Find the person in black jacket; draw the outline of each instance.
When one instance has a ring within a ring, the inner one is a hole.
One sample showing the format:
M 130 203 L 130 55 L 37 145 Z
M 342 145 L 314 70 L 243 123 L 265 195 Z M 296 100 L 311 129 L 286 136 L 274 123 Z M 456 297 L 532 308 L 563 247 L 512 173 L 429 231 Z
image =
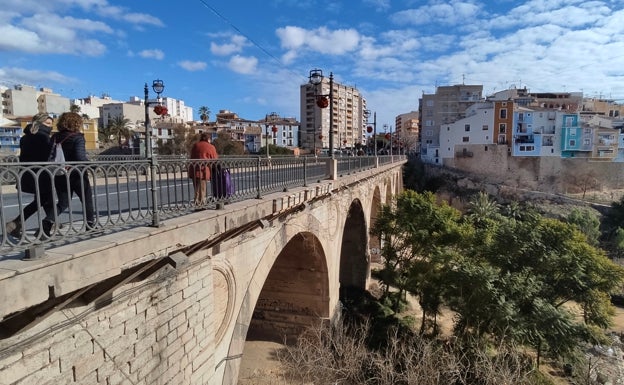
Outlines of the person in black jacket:
M 45 233 L 49 236 L 54 223 L 54 205 L 52 189 L 52 177 L 50 172 L 32 166 L 21 175 L 17 188 L 22 192 L 38 194 L 38 199 L 35 197 L 32 202 L 25 206 L 22 213 L 24 222 L 39 210 L 37 202 L 39 200 L 46 213 L 46 218 L 41 222 Z M 34 116 L 31 123 L 26 126 L 24 130 L 24 134 L 20 139 L 20 149 L 19 162 L 47 162 L 50 152 L 51 147 L 50 142 L 50 135 L 53 123 L 53 118 L 46 113 L 41 113 Z M 22 234 L 23 224 L 22 220 L 19 216 L 6 224 L 6 229 L 7 233 L 16 238 L 21 238 Z
M 55 179 L 56 190 L 58 195 L 57 210 L 59 214 L 65 211 L 69 206 L 70 200 L 74 193 L 78 196 L 83 205 L 84 218 L 87 226 L 87 230 L 94 228 L 96 224 L 93 199 L 92 190 L 88 174 L 88 168 L 77 165 L 73 165 L 68 175 L 57 176 Z M 82 129 L 83 121 L 82 117 L 78 114 L 73 112 L 64 112 L 59 118 L 57 125 L 59 132 L 53 135 L 51 139 L 51 143 L 61 143 L 66 162 L 87 162 L 85 142 L 85 136 L 79 131 Z

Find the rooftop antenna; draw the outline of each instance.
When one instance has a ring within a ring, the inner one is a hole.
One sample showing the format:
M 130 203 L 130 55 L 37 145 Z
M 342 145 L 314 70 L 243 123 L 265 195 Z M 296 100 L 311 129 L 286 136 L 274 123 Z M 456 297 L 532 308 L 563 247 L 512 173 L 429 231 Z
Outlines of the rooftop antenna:
M 465 74 L 462 74 L 462 85 L 465 85 Z

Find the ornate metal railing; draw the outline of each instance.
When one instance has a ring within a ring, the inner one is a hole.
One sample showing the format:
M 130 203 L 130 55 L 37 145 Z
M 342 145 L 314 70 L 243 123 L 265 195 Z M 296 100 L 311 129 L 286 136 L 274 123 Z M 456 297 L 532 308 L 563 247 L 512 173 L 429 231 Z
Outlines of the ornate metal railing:
M 327 157 L 236 157 L 205 161 L 192 160 L 181 157 L 154 157 L 149 159 L 126 156 L 103 157 L 99 155 L 94 162 L 69 162 L 63 166 L 50 163 L 39 164 L 10 161 L 0 163 L 0 231 L 0 256 L 16 255 L 35 246 L 58 245 L 92 237 L 94 233 L 114 232 L 137 226 L 159 226 L 161 219 L 184 215 L 197 210 L 218 209 L 231 202 L 249 199 L 258 199 L 267 194 L 307 185 L 330 177 L 330 164 L 333 160 Z M 189 168 L 207 170 L 229 169 L 233 191 L 224 191 L 212 178 L 207 185 L 207 199 L 203 203 L 195 204 L 193 184 L 187 173 Z M 404 156 L 361 157 L 335 158 L 338 176 L 375 167 L 379 164 L 387 164 L 404 160 Z M 47 215 L 41 207 L 47 191 L 57 203 L 59 185 L 70 189 L 72 184 L 76 187 L 68 209 L 61 212 L 52 209 L 54 226 L 43 226 Z M 85 185 L 84 179 L 89 179 L 94 211 L 94 223 L 88 223 Z M 35 193 L 23 192 L 26 178 L 34 181 Z M 35 211 L 29 219 L 25 217 L 24 208 L 35 200 Z

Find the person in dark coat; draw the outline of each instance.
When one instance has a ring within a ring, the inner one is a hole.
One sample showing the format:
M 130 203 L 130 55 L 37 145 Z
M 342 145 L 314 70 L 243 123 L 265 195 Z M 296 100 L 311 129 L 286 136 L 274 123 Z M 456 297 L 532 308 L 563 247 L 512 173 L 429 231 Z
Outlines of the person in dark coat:
M 83 205 L 85 222 L 88 230 L 94 228 L 96 224 L 92 189 L 88 175 L 88 168 L 78 165 L 72 165 L 71 169 L 67 175 L 57 176 L 55 179 L 56 190 L 58 195 L 57 212 L 60 214 L 69 208 L 70 200 L 74 193 L 78 196 Z M 85 139 L 84 135 L 80 131 L 83 125 L 83 119 L 79 114 L 72 112 L 64 112 L 59 118 L 57 124 L 58 132 L 52 136 L 51 143 L 61 143 L 66 162 L 87 162 Z
M 37 199 L 46 212 L 46 218 L 41 221 L 45 233 L 49 236 L 53 225 L 54 211 L 54 205 L 52 187 L 52 177 L 50 172 L 36 167 L 31 167 L 22 174 L 17 187 L 21 192 L 37 194 L 33 201 L 24 207 L 22 213 L 23 221 L 19 216 L 6 224 L 6 232 L 17 239 L 22 237 L 23 222 L 39 211 Z M 46 113 L 41 113 L 34 116 L 31 123 L 25 127 L 24 134 L 20 139 L 20 149 L 19 162 L 48 162 L 51 147 L 50 142 L 50 135 L 54 119 Z M 47 219 L 52 217 L 52 222 Z
M 201 133 L 200 136 L 199 141 L 194 144 L 190 153 L 190 160 L 191 162 L 188 167 L 188 177 L 193 180 L 194 192 L 194 202 L 196 206 L 200 206 L 206 203 L 207 181 L 211 178 L 210 168 L 203 162 L 198 160 L 217 159 L 218 155 L 215 146 L 210 143 L 209 135 L 206 133 Z

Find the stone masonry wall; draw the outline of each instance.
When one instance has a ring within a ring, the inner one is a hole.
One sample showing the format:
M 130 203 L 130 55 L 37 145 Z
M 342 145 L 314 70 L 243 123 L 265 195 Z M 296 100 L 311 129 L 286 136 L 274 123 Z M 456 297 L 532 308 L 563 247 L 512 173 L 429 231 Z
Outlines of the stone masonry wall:
M 38 385 L 91 384 L 209 384 L 214 368 L 214 328 L 212 315 L 213 291 L 212 268 L 210 259 L 204 259 L 179 272 L 168 265 L 156 277 L 123 286 L 115 291 L 112 303 L 95 311 L 91 306 L 69 307 L 54 314 L 32 329 L 0 342 L 0 384 Z
M 485 152 L 485 145 L 461 145 L 461 149 L 465 148 L 472 156 L 444 160 L 444 165 L 484 177 L 490 182 L 554 193 L 577 193 L 584 189 L 588 191 L 598 191 L 624 188 L 624 164 L 604 161 L 595 161 L 585 158 L 529 157 L 516 157 L 508 155 L 508 145 L 488 145 Z

